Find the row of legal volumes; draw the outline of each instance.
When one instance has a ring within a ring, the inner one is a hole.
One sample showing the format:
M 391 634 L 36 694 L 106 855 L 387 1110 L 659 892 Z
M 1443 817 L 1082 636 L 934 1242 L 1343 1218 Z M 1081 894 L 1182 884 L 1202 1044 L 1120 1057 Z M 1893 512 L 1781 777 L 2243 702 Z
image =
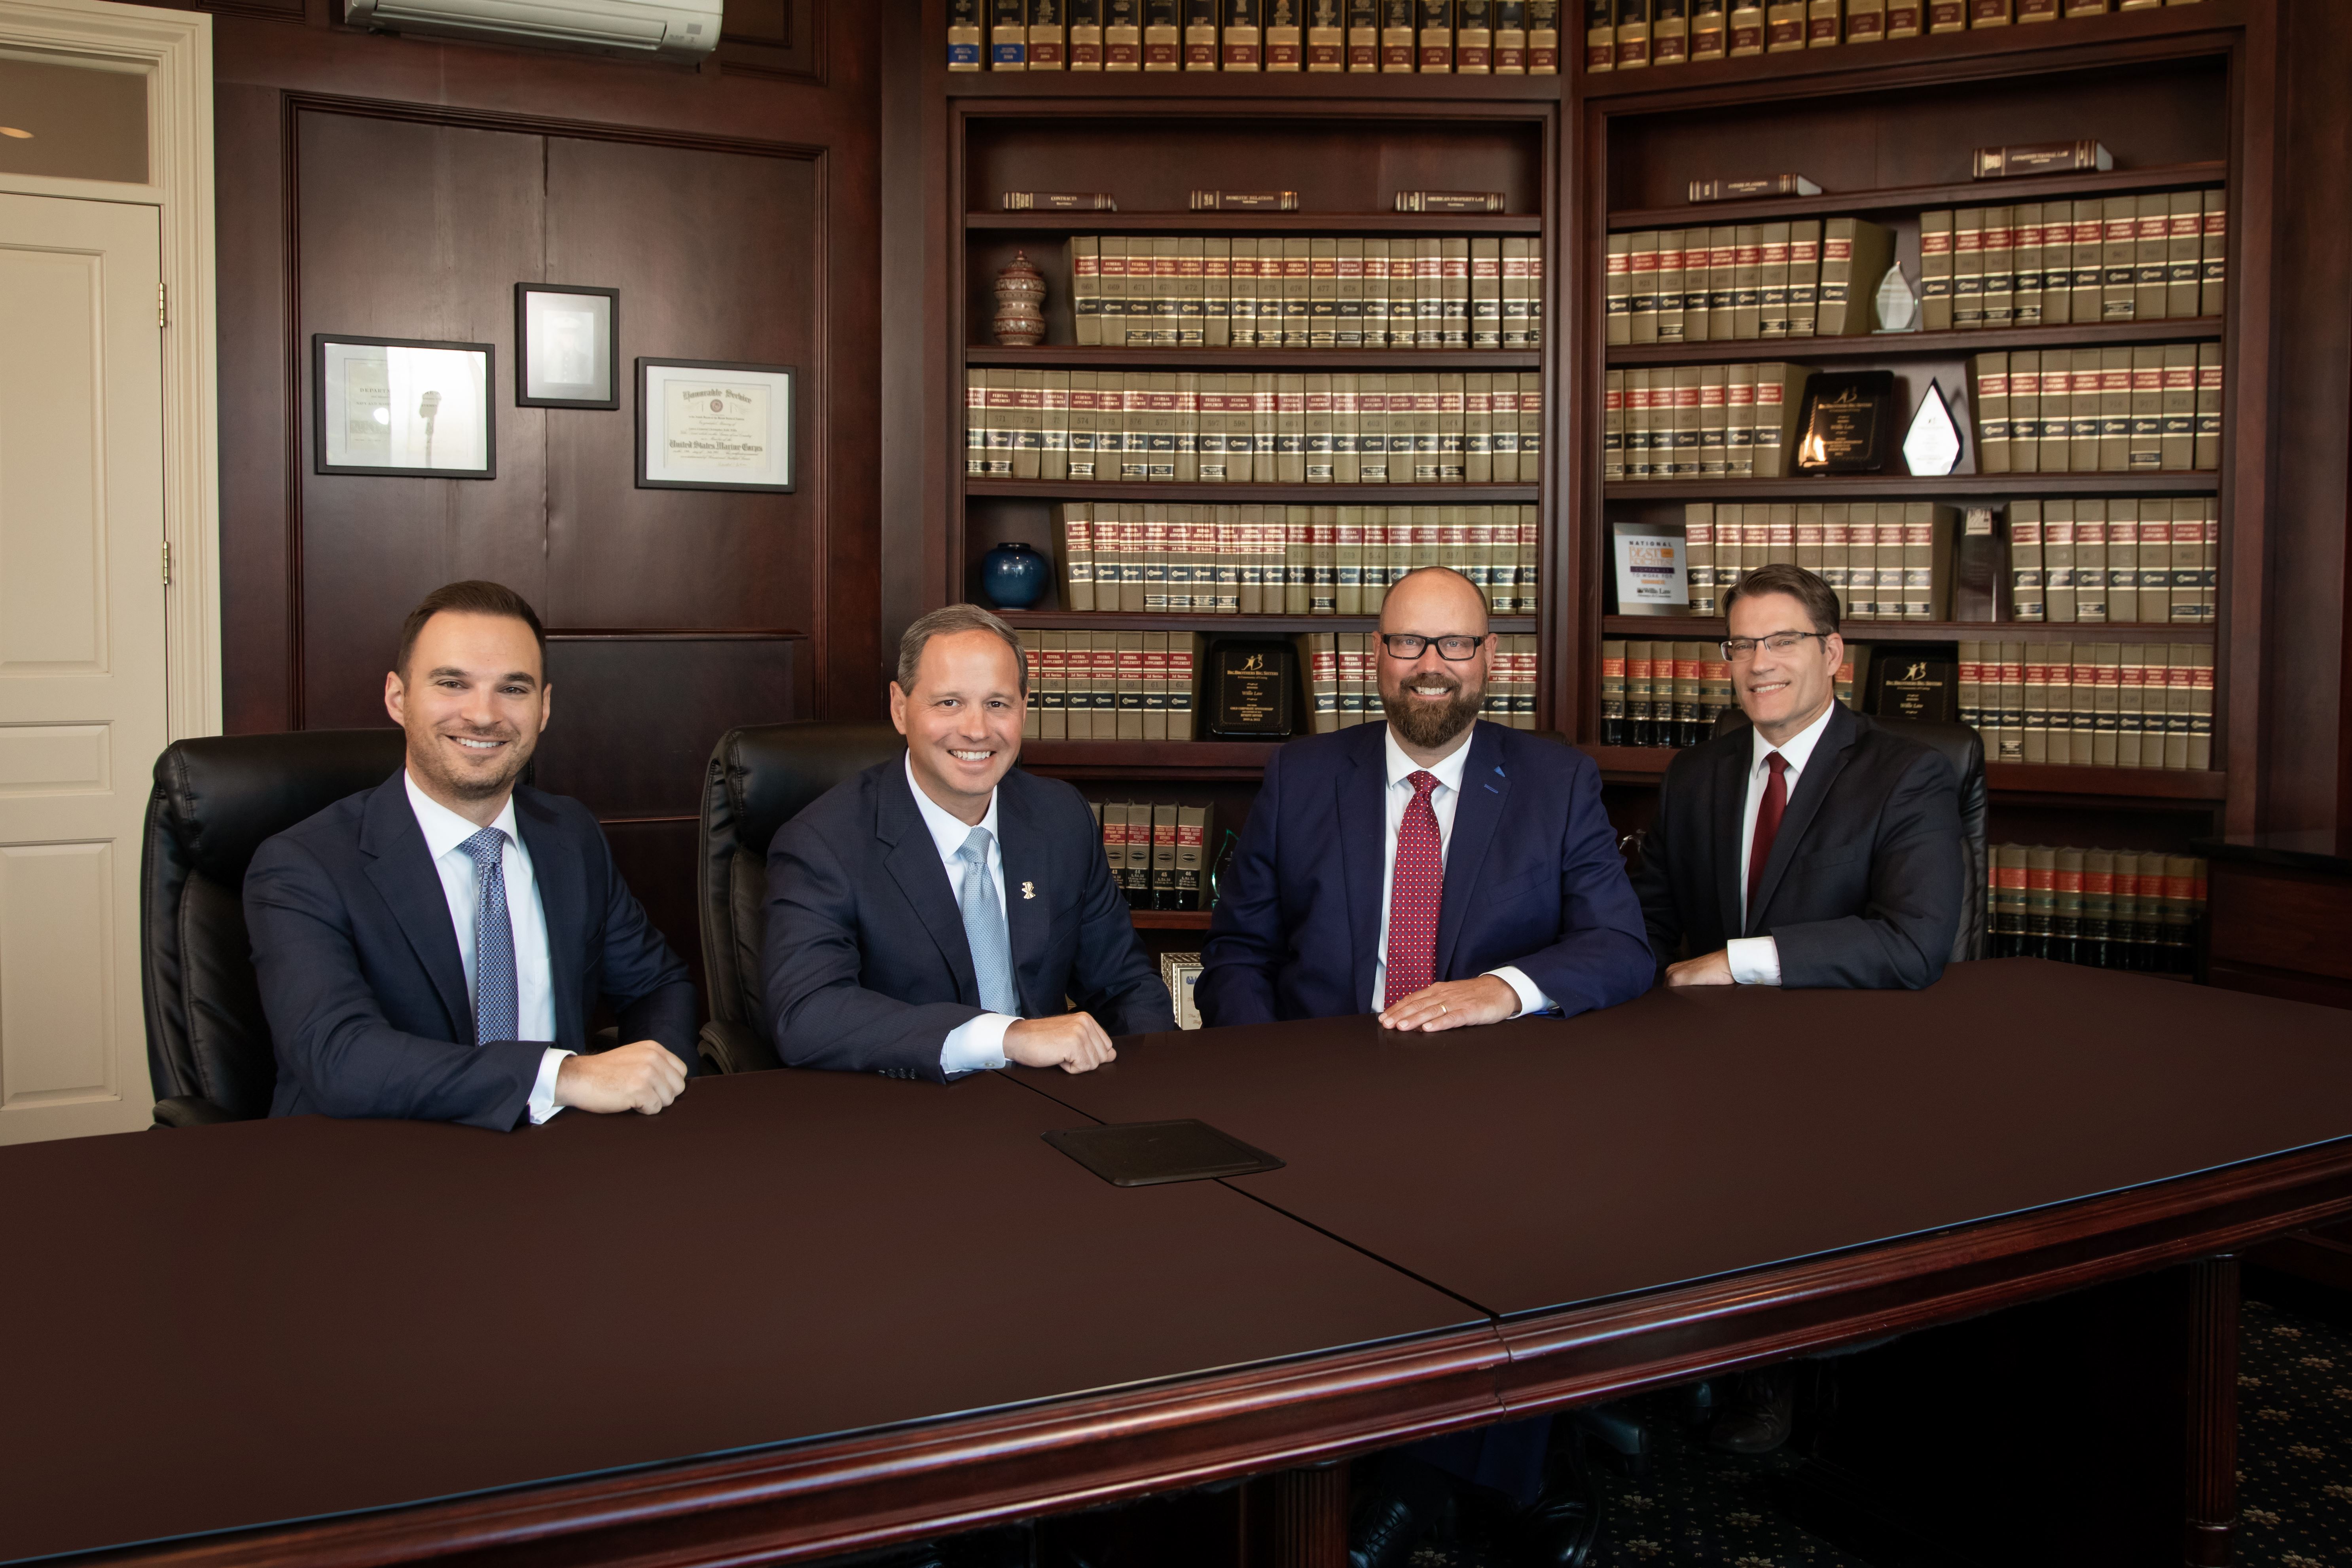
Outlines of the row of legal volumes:
M 1988 858 L 1988 956 L 2040 958 L 2108 969 L 2190 975 L 2208 903 L 2207 862 L 2201 858 L 2094 848 L 2004 844 L 1991 847 Z
M 1076 236 L 1067 242 L 1075 337 L 1078 346 L 1335 349 L 1531 350 L 1542 345 L 1542 246 L 1534 237 L 1376 238 Z
M 1882 41 L 1969 30 L 2070 20 L 2125 11 L 2200 3 L 2196 0 L 1586 0 L 1586 70 L 1612 71 Z
M 948 69 L 1019 71 L 1181 71 L 1468 74 L 1556 74 L 1559 67 L 1559 0 L 949 0 Z

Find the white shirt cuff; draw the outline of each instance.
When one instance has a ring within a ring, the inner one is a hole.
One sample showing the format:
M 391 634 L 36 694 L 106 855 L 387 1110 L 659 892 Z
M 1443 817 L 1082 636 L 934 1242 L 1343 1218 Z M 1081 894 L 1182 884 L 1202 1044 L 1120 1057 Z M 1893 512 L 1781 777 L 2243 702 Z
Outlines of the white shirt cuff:
M 1734 984 L 1779 986 L 1782 981 L 1775 938 L 1766 937 L 1730 939 L 1726 945 L 1726 955 Z
M 1504 966 L 1486 973 L 1506 982 L 1518 997 L 1520 1007 L 1515 1017 L 1545 1013 L 1552 1010 L 1554 1005 L 1529 977 L 1514 966 Z
M 535 1125 L 546 1122 L 562 1109 L 553 1102 L 562 1060 L 576 1053 L 551 1047 L 544 1053 L 528 1104 L 530 1121 Z
M 1017 1018 L 986 1012 L 949 1032 L 943 1042 L 940 1060 L 943 1074 L 950 1077 L 978 1070 L 1000 1069 L 1007 1065 L 1002 1046 L 1005 1032 Z

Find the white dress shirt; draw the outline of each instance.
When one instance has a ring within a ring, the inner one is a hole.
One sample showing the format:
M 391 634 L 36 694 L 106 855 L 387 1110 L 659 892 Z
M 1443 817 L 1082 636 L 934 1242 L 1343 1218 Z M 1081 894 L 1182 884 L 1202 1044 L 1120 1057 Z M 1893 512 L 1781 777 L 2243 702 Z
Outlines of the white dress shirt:
M 1777 750 L 1785 761 L 1784 785 L 1787 800 L 1793 801 L 1799 779 L 1836 707 L 1834 700 L 1811 723 L 1776 749 L 1758 731 L 1751 729 L 1751 764 L 1743 803 L 1743 821 L 1738 861 L 1735 871 L 1739 882 L 1742 930 L 1747 925 L 1749 863 L 1759 811 L 1770 777 L 1767 759 Z M 1776 942 L 1769 935 L 1749 938 L 1732 938 L 1727 942 L 1726 955 L 1735 984 L 1779 986 L 1781 978 Z
M 1382 724 L 1386 776 L 1381 921 L 1370 1006 L 1375 1014 L 1385 1010 L 1385 962 L 1397 849 L 1403 816 L 1414 795 L 1412 774 L 1424 770 L 1439 779 L 1429 798 L 1440 837 L 1441 867 L 1448 850 L 1474 725 L 1465 729 L 1448 755 L 1425 769 L 1404 752 L 1391 728 Z M 1518 1016 L 1549 1010 L 1553 1005 L 1528 976 L 1512 965 L 1486 972 L 1504 980 L 1519 998 Z
M 984 1013 L 949 1032 L 943 1042 L 940 1058 L 942 1072 L 950 1076 L 1007 1066 L 1003 1048 L 1003 1034 L 1017 1018 L 1001 1014 Z M 931 801 L 913 774 L 910 752 L 904 760 L 908 785 L 924 822 L 936 844 L 960 909 L 967 865 L 959 856 L 974 826 L 961 821 Z M 995 792 L 992 791 L 986 814 L 978 825 L 989 834 L 984 867 L 1009 934 L 1009 917 L 1004 909 L 1005 894 Z
M 500 860 L 514 953 L 520 1040 L 552 1040 L 556 1032 L 550 947 L 544 913 L 528 852 L 520 840 L 511 796 L 492 826 L 507 835 Z M 474 917 L 478 895 L 475 861 L 461 847 L 482 828 L 436 802 L 404 772 L 407 795 L 443 888 L 462 963 L 469 1003 L 478 1003 Z M 561 1109 L 554 1104 L 555 1083 L 563 1058 L 575 1053 L 551 1046 L 543 1056 L 528 1107 L 533 1123 L 546 1122 Z

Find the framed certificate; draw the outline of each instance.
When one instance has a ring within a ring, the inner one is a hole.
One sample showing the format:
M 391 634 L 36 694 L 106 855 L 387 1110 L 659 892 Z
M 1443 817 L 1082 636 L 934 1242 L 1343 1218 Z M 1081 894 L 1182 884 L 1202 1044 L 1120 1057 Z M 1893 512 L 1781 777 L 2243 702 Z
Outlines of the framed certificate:
M 375 338 L 321 333 L 313 336 L 314 467 L 318 473 L 489 479 L 496 477 L 494 421 L 490 400 L 494 352 L 492 344 Z
M 620 406 L 617 376 L 617 289 L 527 283 L 516 284 L 517 402 L 519 405 L 612 410 Z
M 636 361 L 637 487 L 790 493 L 796 489 L 796 371 L 794 367 L 639 357 Z

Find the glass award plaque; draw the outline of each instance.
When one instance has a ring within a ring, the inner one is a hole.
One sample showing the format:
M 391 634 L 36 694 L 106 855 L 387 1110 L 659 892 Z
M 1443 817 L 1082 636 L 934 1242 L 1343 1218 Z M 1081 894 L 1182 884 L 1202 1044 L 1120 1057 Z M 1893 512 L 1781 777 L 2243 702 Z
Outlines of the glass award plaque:
M 1234 641 L 1218 642 L 1208 655 L 1204 699 L 1207 734 L 1217 739 L 1263 741 L 1288 738 L 1295 731 L 1297 678 L 1295 647 L 1286 641 Z
M 1890 444 L 1890 412 L 1895 392 L 1894 374 L 1886 370 L 1814 374 L 1808 383 L 1799 425 L 1794 469 L 1806 474 L 1882 471 Z
M 1874 662 L 1871 673 L 1874 689 L 1871 711 L 1876 717 L 1947 723 L 1956 721 L 1955 664 L 1948 659 L 1896 657 Z
M 1908 471 L 1913 475 L 1943 476 L 1952 473 L 1963 450 L 1963 440 L 1937 382 L 1931 380 L 1905 438 L 1903 449 Z

